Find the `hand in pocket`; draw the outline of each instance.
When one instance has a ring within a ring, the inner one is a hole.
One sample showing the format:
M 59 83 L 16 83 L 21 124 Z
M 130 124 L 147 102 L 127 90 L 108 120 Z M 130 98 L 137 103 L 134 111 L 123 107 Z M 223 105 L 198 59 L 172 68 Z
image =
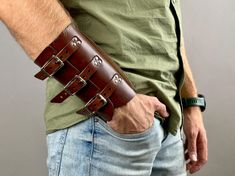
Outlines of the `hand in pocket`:
M 166 106 L 162 103 L 155 97 L 145 95 L 141 94 L 137 94 L 133 99 L 124 106 L 115 109 L 113 117 L 111 121 L 107 122 L 110 127 L 117 132 L 121 134 L 128 134 L 139 133 L 143 132 L 151 127 L 153 123 L 154 119 L 154 112 L 158 112 L 161 117 L 166 118 L 170 115 L 169 114 L 166 109 Z

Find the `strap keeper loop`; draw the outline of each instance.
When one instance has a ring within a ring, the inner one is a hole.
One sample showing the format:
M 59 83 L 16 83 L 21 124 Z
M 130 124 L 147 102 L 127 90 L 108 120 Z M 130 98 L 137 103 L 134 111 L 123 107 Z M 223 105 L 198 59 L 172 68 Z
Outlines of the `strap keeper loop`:
M 65 91 L 71 96 L 75 95 L 77 92 L 87 85 L 87 83 L 83 78 L 78 75 L 76 75 L 72 80 L 68 82 L 66 86 L 64 88 Z M 80 88 L 76 90 L 72 92 L 73 91 L 69 90 L 70 86 L 77 82 L 78 80 L 79 85 L 81 82 L 81 86 L 78 87 Z
M 79 114 L 87 115 L 89 116 L 95 114 L 97 110 L 101 108 L 107 104 L 107 102 L 106 98 L 99 93 L 97 93 L 94 97 L 89 100 L 85 105 L 84 108 L 81 109 L 76 112 Z
M 47 77 L 51 77 L 64 66 L 64 64 L 62 60 L 57 56 L 56 55 L 52 55 L 50 59 L 41 67 L 41 71 L 36 74 L 35 77 L 39 79 L 43 80 Z M 43 73 L 47 76 L 42 76 L 41 73 Z M 53 63 L 54 61 L 54 65 Z M 51 65 L 53 66 L 50 66 Z
M 56 55 L 52 55 L 51 59 L 48 61 L 42 66 L 41 70 L 49 76 L 47 77 L 50 77 L 54 75 L 58 70 L 64 66 L 64 64 L 62 60 L 57 56 Z M 55 63 L 58 64 L 58 67 L 54 69 L 52 73 L 50 73 L 46 71 L 46 67 L 50 64 L 53 59 L 55 59 Z

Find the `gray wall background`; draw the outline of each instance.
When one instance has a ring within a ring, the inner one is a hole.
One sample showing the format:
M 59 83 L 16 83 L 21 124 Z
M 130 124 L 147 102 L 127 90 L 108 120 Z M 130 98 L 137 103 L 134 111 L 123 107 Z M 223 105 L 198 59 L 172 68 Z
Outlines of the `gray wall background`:
M 209 142 L 209 159 L 208 163 L 196 176 L 234 176 L 235 170 L 234 164 L 235 160 L 234 114 L 235 84 L 234 54 L 235 28 L 235 1 L 231 0 L 210 0 L 182 1 L 183 23 L 188 56 L 199 91 L 206 95 L 208 104 L 208 109 L 204 114 L 205 124 L 207 131 Z M 3 176 L 46 176 L 46 147 L 43 117 L 44 101 L 44 90 L 45 84 L 33 78 L 33 74 L 39 69 L 27 57 L 11 36 L 3 24 L 0 21 L 0 57 L 1 61 L 0 68 L 0 129 L 0 175 Z

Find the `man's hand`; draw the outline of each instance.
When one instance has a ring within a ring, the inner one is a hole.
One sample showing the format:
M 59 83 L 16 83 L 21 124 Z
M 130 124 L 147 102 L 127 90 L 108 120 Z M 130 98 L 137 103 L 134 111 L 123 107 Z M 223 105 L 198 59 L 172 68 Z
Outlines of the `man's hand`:
M 159 113 L 161 117 L 165 118 L 169 116 L 169 114 L 166 109 L 166 106 L 163 104 L 155 97 L 148 96 L 140 94 L 137 94 L 133 99 L 124 106 L 115 109 L 114 113 L 113 118 L 112 120 L 108 122 L 108 124 L 111 128 L 119 133 L 123 134 L 138 133 L 142 132 L 146 130 L 152 126 L 154 118 L 154 112 L 158 112 Z
M 196 172 L 200 170 L 205 163 L 207 162 L 208 156 L 208 150 L 206 132 L 203 122 L 202 115 L 199 107 L 189 107 L 184 109 L 184 131 L 186 138 L 185 147 L 186 155 L 185 153 L 186 160 L 190 160 L 187 164 L 187 169 L 191 174 Z

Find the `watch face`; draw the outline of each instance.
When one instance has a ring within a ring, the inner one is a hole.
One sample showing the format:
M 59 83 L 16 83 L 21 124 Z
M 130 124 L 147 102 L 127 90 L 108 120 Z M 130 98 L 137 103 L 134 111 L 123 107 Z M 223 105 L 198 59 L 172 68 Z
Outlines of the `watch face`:
M 201 107 L 201 111 L 204 112 L 206 108 L 206 103 L 205 96 L 201 94 L 198 94 L 198 97 L 203 98 L 204 105 L 203 106 L 199 106 Z

